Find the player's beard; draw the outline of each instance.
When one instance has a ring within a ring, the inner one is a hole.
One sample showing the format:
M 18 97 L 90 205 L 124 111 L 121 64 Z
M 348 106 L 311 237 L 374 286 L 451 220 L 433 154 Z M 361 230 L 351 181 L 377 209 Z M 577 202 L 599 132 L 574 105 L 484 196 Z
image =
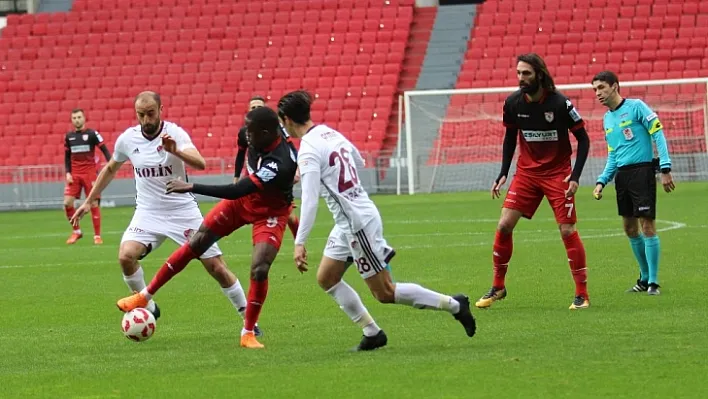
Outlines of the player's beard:
M 523 93 L 531 95 L 535 94 L 538 90 L 540 85 L 538 81 L 539 80 L 534 79 L 530 84 L 526 84 L 521 82 L 519 83 L 520 88 Z
M 155 124 L 150 123 L 142 125 L 142 131 L 145 135 L 150 136 L 154 136 L 157 132 L 158 127 L 160 126 L 161 122 L 159 119 Z

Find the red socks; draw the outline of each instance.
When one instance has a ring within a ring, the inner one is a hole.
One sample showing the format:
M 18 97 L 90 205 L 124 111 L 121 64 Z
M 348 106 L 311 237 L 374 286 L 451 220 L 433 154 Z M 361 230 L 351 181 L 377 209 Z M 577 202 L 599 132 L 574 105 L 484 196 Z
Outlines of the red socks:
M 246 312 L 245 316 L 244 329 L 248 331 L 253 331 L 256 323 L 257 323 L 261 310 L 267 296 L 268 286 L 268 280 L 258 281 L 251 279 L 248 294 Z
M 296 215 L 291 215 L 291 216 L 288 220 L 288 226 L 294 238 L 297 236 L 297 231 L 299 227 L 299 219 Z
M 93 223 L 94 231 L 95 236 L 100 236 L 101 224 L 101 219 L 100 208 L 98 207 L 91 207 L 92 223 Z
M 577 231 L 566 237 L 563 237 L 563 241 L 566 248 L 568 258 L 571 271 L 576 287 L 575 296 L 582 296 L 586 299 L 589 299 L 587 289 L 587 274 L 586 255 L 583 243 Z
M 70 220 L 73 216 L 75 212 L 75 208 L 72 206 L 68 207 L 64 206 L 66 207 L 64 208 L 67 219 L 68 220 Z M 71 226 L 75 229 L 77 230 L 79 229 L 79 225 L 77 220 L 77 224 L 75 226 Z
M 147 287 L 147 291 L 152 295 L 155 295 L 157 291 L 173 277 L 184 269 L 190 261 L 198 257 L 198 255 L 193 252 L 188 243 L 186 243 L 174 252 L 172 254 L 158 271 Z
M 511 259 L 513 248 L 512 234 L 507 234 L 497 230 L 496 232 L 493 250 L 494 278 L 493 283 L 493 287 L 499 289 L 504 288 L 505 284 L 505 277 L 510 259 Z

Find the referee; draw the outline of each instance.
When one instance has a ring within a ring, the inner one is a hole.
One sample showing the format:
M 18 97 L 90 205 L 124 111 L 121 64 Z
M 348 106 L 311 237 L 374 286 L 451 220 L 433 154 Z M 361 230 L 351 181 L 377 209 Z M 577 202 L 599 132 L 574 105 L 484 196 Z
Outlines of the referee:
M 659 295 L 658 275 L 660 252 L 660 242 L 656 232 L 655 222 L 656 212 L 656 185 L 653 142 L 655 143 L 659 157 L 658 161 L 661 174 L 661 182 L 666 193 L 673 191 L 675 187 L 671 173 L 671 162 L 662 125 L 656 113 L 640 99 L 626 99 L 621 96 L 618 77 L 612 71 L 603 71 L 594 76 L 591 83 L 597 99 L 610 110 L 604 116 L 603 123 L 608 150 L 608 158 L 603 172 L 598 178 L 594 193 L 596 199 L 601 199 L 603 188 L 615 177 L 618 213 L 623 219 L 624 229 L 640 268 L 640 278 L 628 292 L 646 292 L 650 295 Z M 641 234 L 638 228 L 641 223 Z

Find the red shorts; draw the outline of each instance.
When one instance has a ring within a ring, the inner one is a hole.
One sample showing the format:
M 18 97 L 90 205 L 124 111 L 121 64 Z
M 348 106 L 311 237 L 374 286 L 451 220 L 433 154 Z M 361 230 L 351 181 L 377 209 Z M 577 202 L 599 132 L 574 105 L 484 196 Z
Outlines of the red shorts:
M 88 196 L 93 187 L 96 180 L 96 175 L 88 175 L 84 174 L 80 175 L 76 175 L 72 174 L 73 183 L 65 185 L 64 196 L 69 196 L 75 198 L 80 198 L 82 189 L 83 189 L 85 196 Z
M 280 249 L 287 223 L 292 207 L 284 211 L 282 210 L 274 212 L 273 215 L 254 213 L 248 206 L 248 197 L 244 197 L 236 200 L 221 200 L 204 218 L 204 225 L 216 234 L 222 237 L 228 236 L 234 231 L 245 225 L 249 224 L 253 224 L 252 235 L 253 245 L 260 243 L 267 243 L 279 250 Z
M 513 209 L 522 212 L 523 216 L 529 219 L 533 217 L 544 196 L 546 197 L 553 210 L 557 223 L 562 224 L 575 224 L 577 221 L 574 197 L 565 198 L 565 192 L 570 184 L 563 181 L 570 172 L 568 173 L 536 177 L 517 173 L 514 177 L 507 193 L 503 204 L 503 208 Z

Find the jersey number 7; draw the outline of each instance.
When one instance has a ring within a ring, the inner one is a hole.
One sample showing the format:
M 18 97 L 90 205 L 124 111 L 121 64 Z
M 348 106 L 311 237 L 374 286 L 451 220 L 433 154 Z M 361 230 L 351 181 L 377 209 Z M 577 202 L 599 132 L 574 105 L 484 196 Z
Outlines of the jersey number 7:
M 335 151 L 330 154 L 329 159 L 329 166 L 336 166 L 336 161 L 339 160 L 339 174 L 338 189 L 340 193 L 344 192 L 358 184 L 358 178 L 356 168 L 351 163 L 348 149 L 342 148 L 338 151 L 340 152 Z M 346 174 L 346 170 L 348 170 L 351 178 L 347 181 Z

